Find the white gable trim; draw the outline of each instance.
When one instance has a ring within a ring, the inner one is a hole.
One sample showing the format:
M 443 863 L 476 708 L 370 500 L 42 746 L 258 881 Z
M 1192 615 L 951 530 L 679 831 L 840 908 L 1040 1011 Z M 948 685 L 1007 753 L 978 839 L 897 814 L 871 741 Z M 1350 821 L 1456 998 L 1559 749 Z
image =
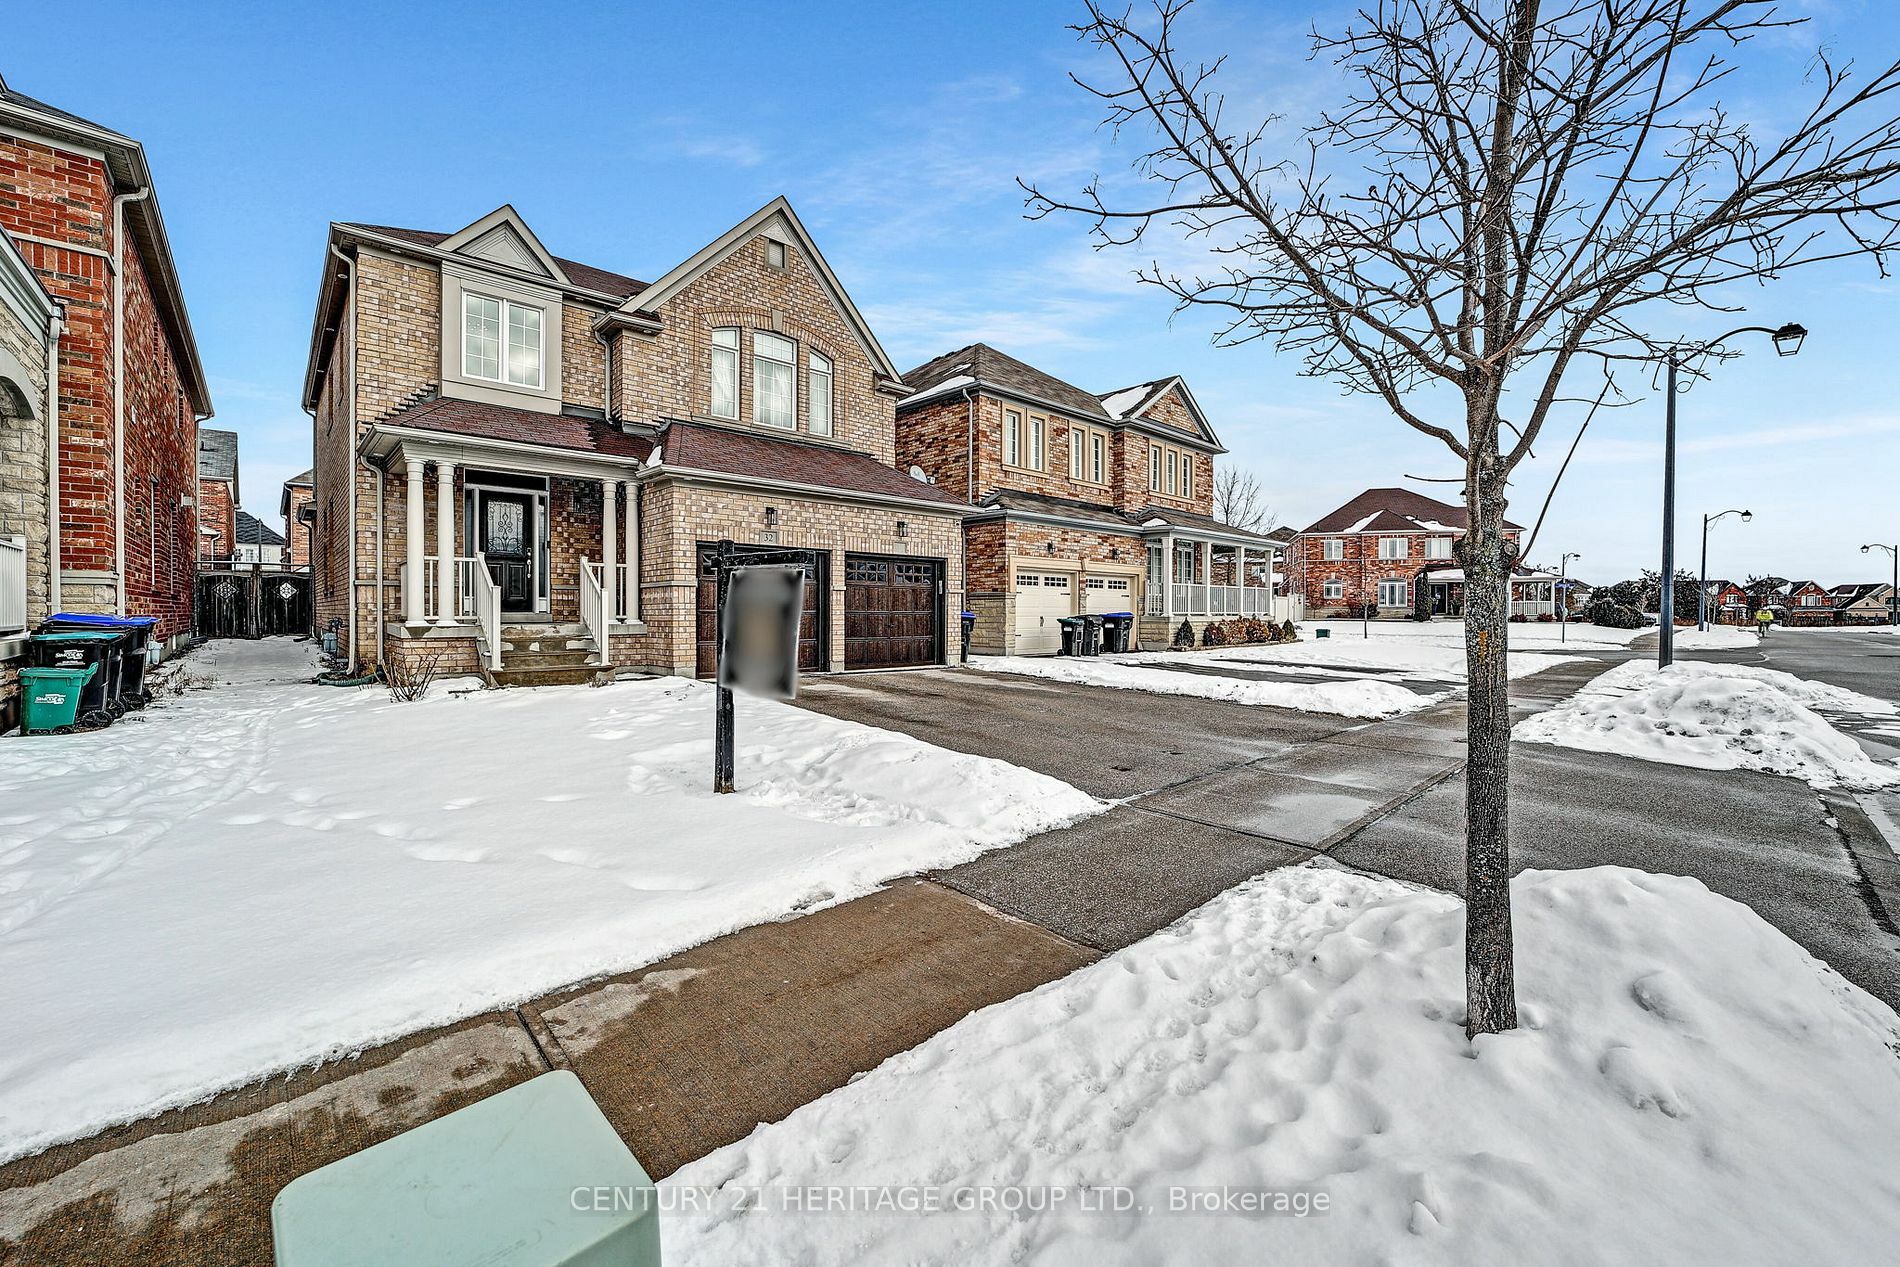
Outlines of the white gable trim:
M 656 313 L 665 303 L 756 235 L 790 239 L 812 263 L 819 278 L 877 371 L 890 380 L 900 380 L 900 374 L 785 198 L 780 195 L 621 305 L 614 315 L 624 318 Z
M 564 285 L 571 284 L 563 271 L 511 204 L 504 204 L 441 242 L 437 248 L 446 252 L 464 254 L 508 267 L 521 268 L 518 264 L 475 253 L 469 250 L 498 231 L 512 234 L 531 255 L 536 267 L 550 277 Z

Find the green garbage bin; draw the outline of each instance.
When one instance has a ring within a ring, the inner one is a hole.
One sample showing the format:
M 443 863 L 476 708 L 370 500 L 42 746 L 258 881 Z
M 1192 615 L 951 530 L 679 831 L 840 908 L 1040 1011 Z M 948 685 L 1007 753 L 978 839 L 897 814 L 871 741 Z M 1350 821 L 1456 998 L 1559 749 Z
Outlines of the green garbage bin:
M 62 733 L 72 730 L 84 689 L 97 673 L 98 663 L 79 668 L 25 668 L 20 671 L 23 703 L 22 734 Z

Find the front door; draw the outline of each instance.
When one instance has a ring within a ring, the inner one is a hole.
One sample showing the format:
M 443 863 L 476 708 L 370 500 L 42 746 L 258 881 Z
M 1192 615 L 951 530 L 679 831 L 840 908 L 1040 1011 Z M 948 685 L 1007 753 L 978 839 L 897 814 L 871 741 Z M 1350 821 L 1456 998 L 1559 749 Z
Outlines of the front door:
M 533 499 L 529 494 L 486 491 L 479 501 L 481 509 L 478 525 L 478 546 L 500 591 L 502 609 L 510 611 L 530 611 L 534 610 Z

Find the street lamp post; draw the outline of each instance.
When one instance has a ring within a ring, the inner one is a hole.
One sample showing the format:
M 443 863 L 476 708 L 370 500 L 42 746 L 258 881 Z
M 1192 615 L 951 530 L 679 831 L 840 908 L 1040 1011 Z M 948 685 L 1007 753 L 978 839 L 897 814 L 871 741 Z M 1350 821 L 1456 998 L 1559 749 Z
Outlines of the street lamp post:
M 1712 516 L 1705 513 L 1703 519 L 1700 568 L 1698 574 L 1698 629 L 1705 632 L 1708 628 L 1707 559 L 1708 529 L 1711 524 L 1729 515 L 1739 515 L 1744 524 L 1752 520 L 1752 513 L 1745 509 L 1730 509 Z
M 1569 560 L 1583 557 L 1580 553 L 1566 552 L 1561 555 L 1560 562 L 1558 617 L 1560 628 L 1560 643 L 1567 643 L 1567 614 L 1569 585 L 1567 577 L 1567 567 Z
M 1894 564 L 1893 580 L 1890 590 L 1889 600 L 1891 625 L 1900 627 L 1900 544 L 1889 545 L 1875 543 L 1861 546 L 1861 553 L 1868 553 L 1875 549 L 1883 550 L 1889 554 Z
M 1674 515 L 1675 495 L 1678 371 L 1685 357 L 1708 352 L 1726 340 L 1742 333 L 1764 333 L 1770 336 L 1780 357 L 1794 356 L 1799 350 L 1808 331 L 1797 323 L 1788 323 L 1776 328 L 1757 326 L 1740 327 L 1706 342 L 1692 345 L 1673 345 L 1666 352 L 1666 402 L 1663 528 L 1658 665 L 1665 668 L 1673 662 L 1675 547 Z

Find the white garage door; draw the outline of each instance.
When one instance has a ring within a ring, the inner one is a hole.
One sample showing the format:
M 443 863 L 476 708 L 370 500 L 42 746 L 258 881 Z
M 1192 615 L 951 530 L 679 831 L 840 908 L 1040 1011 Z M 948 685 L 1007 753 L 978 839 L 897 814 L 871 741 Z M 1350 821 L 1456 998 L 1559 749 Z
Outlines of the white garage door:
M 1067 573 L 1022 572 L 1016 576 L 1016 634 L 1015 655 L 1041 655 L 1058 653 L 1061 643 L 1059 618 L 1074 614 L 1073 578 Z
M 1134 613 L 1132 579 L 1125 577 L 1110 577 L 1092 576 L 1085 579 L 1083 612 L 1087 614 Z

